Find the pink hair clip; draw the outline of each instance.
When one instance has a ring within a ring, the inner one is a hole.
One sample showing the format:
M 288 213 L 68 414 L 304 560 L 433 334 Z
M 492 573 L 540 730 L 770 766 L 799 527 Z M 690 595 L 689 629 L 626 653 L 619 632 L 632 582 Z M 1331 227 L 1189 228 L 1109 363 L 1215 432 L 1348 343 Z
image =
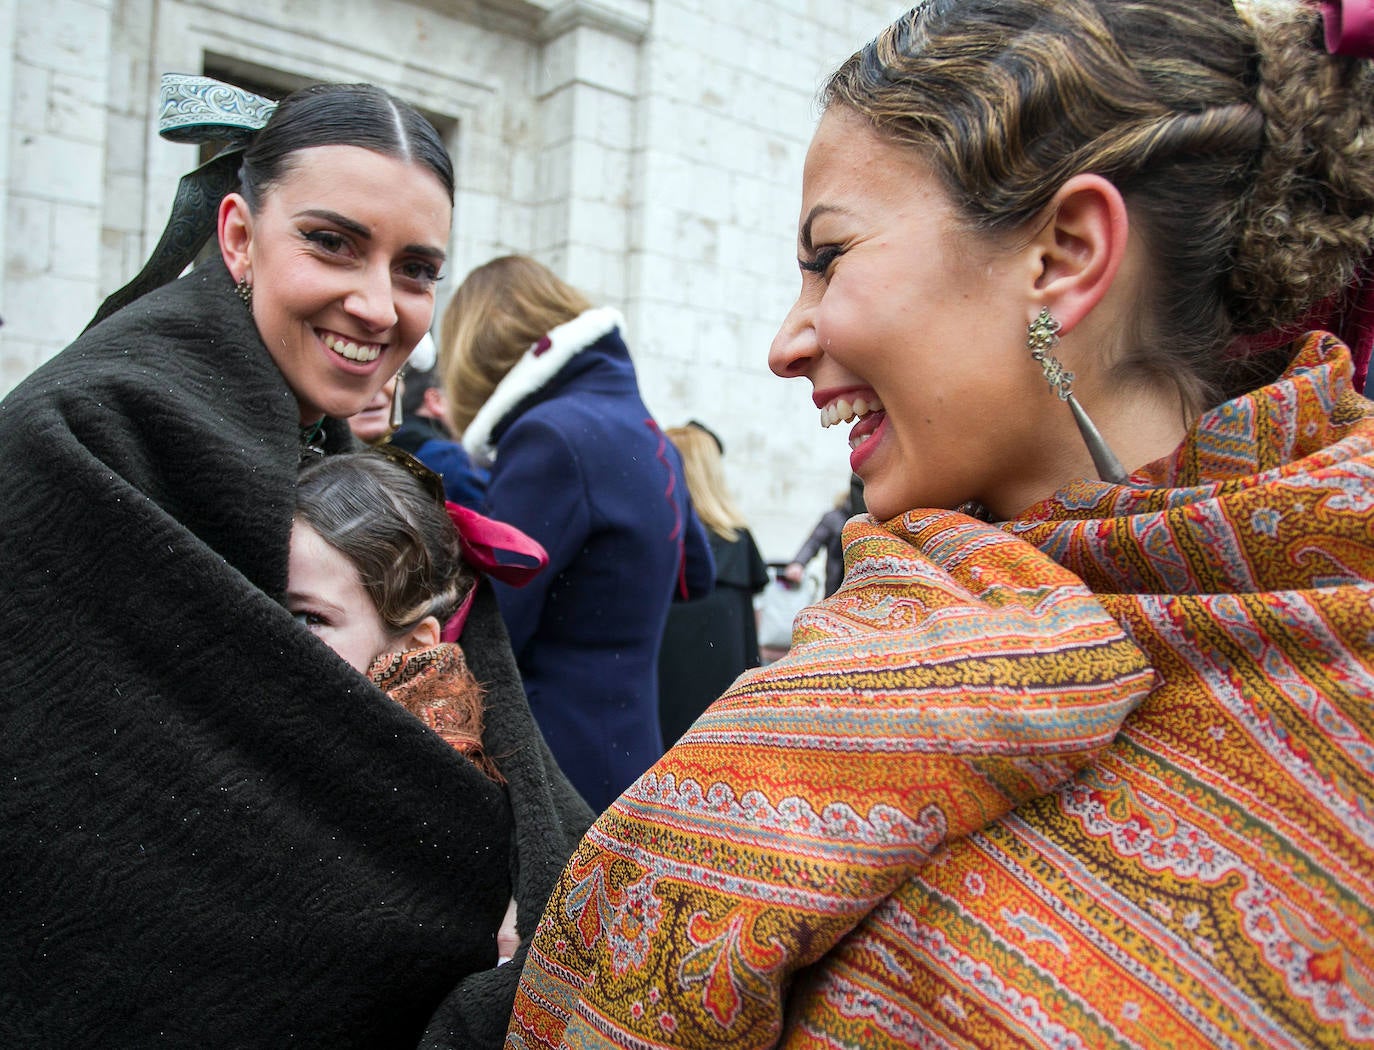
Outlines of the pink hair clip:
M 1319 6 L 1323 15 L 1325 46 L 1329 53 L 1365 58 L 1374 57 L 1374 0 L 1322 0 Z

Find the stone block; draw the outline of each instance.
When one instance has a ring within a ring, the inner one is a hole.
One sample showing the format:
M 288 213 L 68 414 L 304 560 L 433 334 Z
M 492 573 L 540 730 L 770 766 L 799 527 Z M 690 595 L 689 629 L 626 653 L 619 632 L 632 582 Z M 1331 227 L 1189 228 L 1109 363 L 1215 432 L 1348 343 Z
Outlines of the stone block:
M 140 116 L 111 113 L 105 133 L 106 166 L 110 178 L 132 175 L 141 179 L 144 166 L 147 126 L 146 119 Z
M 53 232 L 53 206 L 51 202 L 12 192 L 9 197 L 6 213 L 6 248 L 5 271 L 7 293 L 11 288 L 11 280 L 39 275 L 51 270 L 54 255 Z
M 51 71 L 21 60 L 16 60 L 13 67 L 12 108 L 9 117 L 11 127 L 17 132 L 42 133 L 46 131 L 49 93 L 52 76 Z
M 571 242 L 616 253 L 623 253 L 627 246 L 627 216 L 624 208 L 597 201 L 585 200 L 576 200 L 569 213 L 568 236 Z
M 561 203 L 542 203 L 535 206 L 533 227 L 534 239 L 531 250 L 543 257 L 547 253 L 561 248 L 567 244 L 569 237 L 569 217 L 566 205 Z
M 600 145 L 614 149 L 629 150 L 634 147 L 634 100 L 596 88 L 579 86 L 575 91 L 574 106 L 574 123 L 576 138 L 590 139 Z
M 53 74 L 48 97 L 48 108 L 45 130 L 71 140 L 104 145 L 107 125 L 107 115 L 104 104 L 105 84 L 85 76 L 59 71 Z
M 573 165 L 578 152 L 570 140 L 543 151 L 535 158 L 535 187 L 534 200 L 538 203 L 566 201 L 573 191 Z
M 7 326 L 5 330 L 0 330 L 0 399 L 6 395 L 34 369 L 54 353 L 47 343 L 36 340 L 17 337 L 10 333 Z
M 42 65 L 54 71 L 96 78 L 103 86 L 110 45 L 111 3 L 107 0 L 46 0 L 41 4 L 20 4 L 15 28 L 15 52 L 19 54 L 41 58 Z
M 54 244 L 60 245 L 58 270 L 66 277 L 76 280 L 88 280 L 98 285 L 100 277 L 101 216 L 99 206 L 56 203 L 52 207 Z
M 59 273 L 48 273 L 29 275 L 7 275 L 6 286 L 7 310 L 4 331 L 6 337 L 32 340 L 44 348 L 44 359 L 66 345 L 80 333 L 98 305 L 99 295 L 95 281 L 73 279 Z
M 97 144 L 77 142 L 48 134 L 27 133 L 20 135 L 12 150 L 12 192 L 25 193 L 51 200 L 60 200 L 74 203 L 99 204 L 103 194 L 103 149 Z
M 539 140 L 544 148 L 553 147 L 577 137 L 586 137 L 579 129 L 576 112 L 578 88 L 574 85 L 570 85 L 540 99 L 537 114 L 539 130 Z
M 578 26 L 548 43 L 543 48 L 544 61 L 540 71 L 539 86 L 541 95 L 573 82 L 627 95 L 634 95 L 638 88 L 640 43 L 591 26 Z
M 467 191 L 459 194 L 455 200 L 454 219 L 454 226 L 462 231 L 462 237 L 472 239 L 496 239 L 498 228 L 498 214 L 504 203 L 501 199 L 490 193 Z
M 502 244 L 510 246 L 508 250 L 528 254 L 534 243 L 534 217 L 535 209 L 532 204 L 520 204 L 504 203 L 499 208 L 497 218 L 497 235 Z

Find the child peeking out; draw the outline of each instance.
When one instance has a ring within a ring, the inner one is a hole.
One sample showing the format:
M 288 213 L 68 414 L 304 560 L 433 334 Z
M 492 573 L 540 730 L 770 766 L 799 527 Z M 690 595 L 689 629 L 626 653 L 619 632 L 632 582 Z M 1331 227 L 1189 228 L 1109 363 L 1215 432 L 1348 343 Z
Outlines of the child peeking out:
M 307 463 L 300 473 L 288 568 L 287 608 L 303 625 L 497 782 L 503 782 L 498 769 L 482 751 L 482 692 L 457 644 L 441 641 L 444 627 L 460 610 L 476 584 L 476 575 L 464 559 L 459 534 L 444 502 L 441 482 L 417 462 L 403 461 L 404 453 L 368 451 L 324 457 Z
M 383 449 L 330 456 L 308 462 L 300 472 L 288 564 L 287 608 L 306 628 L 499 784 L 505 783 L 496 765 L 482 750 L 483 690 L 469 669 L 456 639 L 477 579 L 465 555 L 481 560 L 490 540 L 535 562 L 524 567 L 499 566 L 488 560 L 482 567 L 502 578 L 519 580 L 538 570 L 546 559 L 542 549 L 521 534 L 446 503 L 440 478 L 401 450 Z M 499 964 L 508 960 L 518 945 L 514 899 L 496 936 Z M 461 536 L 454 516 L 482 536 Z

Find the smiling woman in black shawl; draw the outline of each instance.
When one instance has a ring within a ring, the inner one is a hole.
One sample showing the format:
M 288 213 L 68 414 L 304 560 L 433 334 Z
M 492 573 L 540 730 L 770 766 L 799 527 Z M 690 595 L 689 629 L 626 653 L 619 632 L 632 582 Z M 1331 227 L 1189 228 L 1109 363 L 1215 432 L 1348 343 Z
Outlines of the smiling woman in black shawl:
M 484 749 L 500 766 L 506 792 L 294 622 L 282 604 L 297 466 L 305 443 L 328 453 L 352 444 L 341 418 L 358 409 L 400 366 L 428 325 L 451 214 L 452 171 L 440 140 L 423 118 L 376 88 L 338 85 L 291 95 L 245 153 L 242 188 L 218 207 L 221 258 L 104 318 L 0 403 L 0 458 L 9 484 L 0 513 L 0 626 L 7 643 L 0 659 L 0 946 L 0 1045 L 33 1047 L 478 1046 L 500 1042 L 524 954 L 497 968 L 494 933 L 510 896 L 518 900 L 521 934 L 528 935 L 558 871 L 591 815 L 557 769 L 530 718 L 503 628 L 484 586 L 460 642 L 486 694 Z M 228 89 L 179 84 L 199 104 Z M 237 156 L 211 164 L 238 169 Z

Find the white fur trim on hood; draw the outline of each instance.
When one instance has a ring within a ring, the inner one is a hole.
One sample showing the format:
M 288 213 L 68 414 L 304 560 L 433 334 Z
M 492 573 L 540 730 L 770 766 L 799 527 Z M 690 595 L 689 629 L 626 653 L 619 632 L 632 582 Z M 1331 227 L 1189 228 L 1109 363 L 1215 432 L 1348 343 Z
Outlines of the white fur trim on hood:
M 617 328 L 624 332 L 624 320 L 619 311 L 609 307 L 591 308 L 546 334 L 551 346 L 536 355 L 537 343 L 531 346 L 500 382 L 464 431 L 462 444 L 477 465 L 488 468 L 495 460 L 495 448 L 491 441 L 492 433 L 515 407 L 550 382 L 574 356 Z

